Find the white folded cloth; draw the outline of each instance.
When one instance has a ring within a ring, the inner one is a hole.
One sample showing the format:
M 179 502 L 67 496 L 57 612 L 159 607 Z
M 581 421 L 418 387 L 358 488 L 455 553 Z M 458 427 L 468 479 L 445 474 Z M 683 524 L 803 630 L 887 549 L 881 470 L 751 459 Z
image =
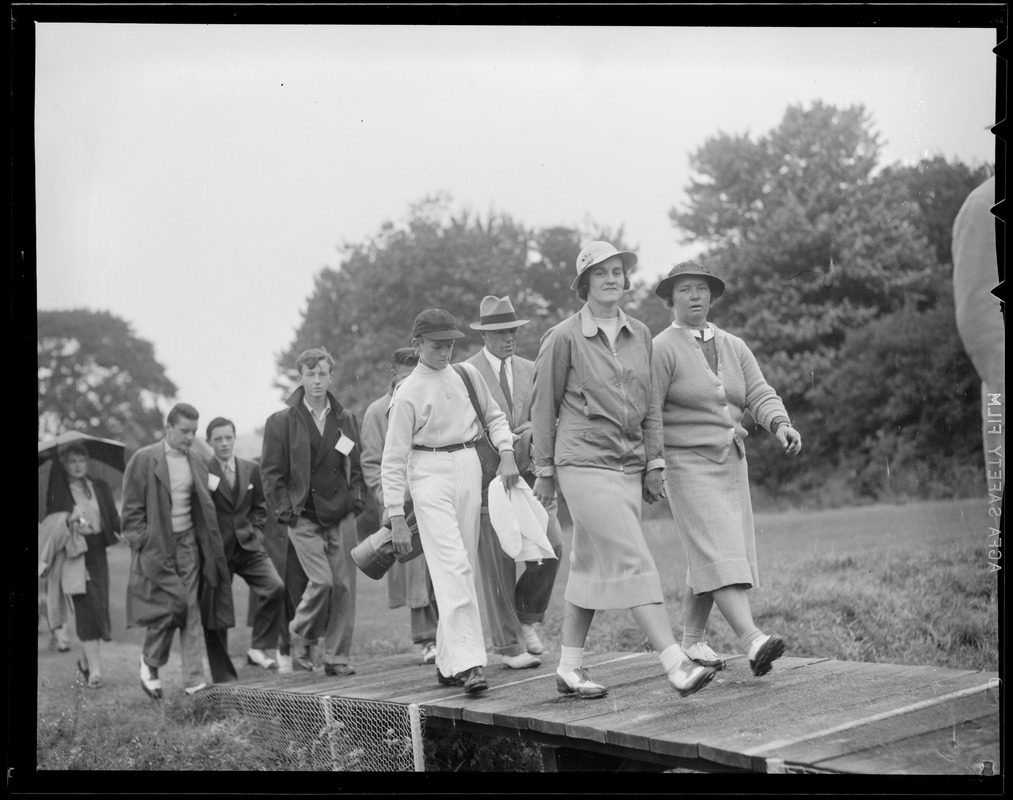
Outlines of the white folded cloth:
M 503 485 L 501 478 L 497 476 L 489 484 L 488 499 L 490 520 L 505 553 L 517 562 L 536 561 L 540 563 L 544 558 L 557 558 L 546 536 L 548 513 L 524 481 L 519 479 L 508 494 Z

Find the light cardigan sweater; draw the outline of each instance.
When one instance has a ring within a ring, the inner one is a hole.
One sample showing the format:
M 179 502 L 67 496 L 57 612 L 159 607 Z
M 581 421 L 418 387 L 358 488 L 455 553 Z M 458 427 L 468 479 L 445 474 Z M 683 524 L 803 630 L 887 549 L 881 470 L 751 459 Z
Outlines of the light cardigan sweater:
M 460 375 L 450 366 L 436 371 L 420 362 L 415 369 L 394 391 L 388 413 L 388 426 L 381 463 L 382 496 L 388 516 L 404 515 L 404 506 L 407 463 L 413 443 L 429 447 L 440 447 L 471 441 L 480 435 L 483 429 L 475 414 L 467 389 Z M 462 363 L 472 382 L 494 447 L 499 451 L 512 450 L 513 437 L 506 416 L 492 397 L 484 378 L 472 364 Z
M 744 440 L 749 434 L 742 425 L 743 411 L 748 410 L 760 426 L 770 431 L 776 418 L 789 419 L 783 402 L 764 378 L 754 356 L 742 339 L 712 325 L 718 361 L 717 375 L 712 371 L 692 330 L 673 324 L 653 339 L 652 377 L 661 400 L 665 448 L 685 448 L 717 463 L 725 463 L 733 443 L 744 456 Z

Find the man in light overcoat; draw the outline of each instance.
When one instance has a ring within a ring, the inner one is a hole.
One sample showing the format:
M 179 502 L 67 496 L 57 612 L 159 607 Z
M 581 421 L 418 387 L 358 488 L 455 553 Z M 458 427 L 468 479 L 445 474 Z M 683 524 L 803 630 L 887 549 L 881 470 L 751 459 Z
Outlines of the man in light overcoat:
M 132 550 L 126 602 L 127 626 L 147 628 L 140 661 L 140 677 L 143 690 L 154 699 L 162 699 L 162 685 L 157 671 L 167 663 L 173 635 L 179 628 L 184 687 L 190 695 L 206 687 L 203 668 L 202 626 L 213 629 L 232 627 L 234 619 L 228 566 L 209 489 L 208 469 L 202 458 L 191 452 L 197 428 L 198 412 L 194 407 L 180 402 L 168 412 L 164 439 L 137 451 L 127 463 L 123 481 L 122 535 Z

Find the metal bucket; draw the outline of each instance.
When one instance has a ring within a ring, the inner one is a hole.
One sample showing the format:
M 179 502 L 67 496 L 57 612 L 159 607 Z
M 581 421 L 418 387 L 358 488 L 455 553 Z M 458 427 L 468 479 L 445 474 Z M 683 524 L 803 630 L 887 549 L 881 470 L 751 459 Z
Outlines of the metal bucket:
M 395 562 L 391 541 L 391 530 L 387 528 L 380 528 L 354 547 L 351 552 L 352 559 L 358 568 L 370 578 L 378 580 L 386 574 Z
M 391 527 L 382 527 L 354 547 L 351 552 L 352 558 L 357 567 L 369 577 L 375 580 L 382 578 L 393 565 L 395 560 L 404 563 L 422 555 L 422 546 L 414 513 L 409 501 L 405 506 L 407 523 L 412 535 L 412 549 L 409 554 L 402 556 L 395 556 L 391 539 Z

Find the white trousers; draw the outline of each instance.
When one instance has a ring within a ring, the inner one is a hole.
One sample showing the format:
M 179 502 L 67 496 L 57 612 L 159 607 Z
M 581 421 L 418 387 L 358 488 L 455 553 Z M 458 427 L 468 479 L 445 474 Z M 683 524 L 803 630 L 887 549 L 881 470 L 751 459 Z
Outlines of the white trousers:
M 430 574 L 439 612 L 436 639 L 436 664 L 444 676 L 450 677 L 475 666 L 486 666 L 487 658 L 475 583 L 481 502 L 481 465 L 474 449 L 467 448 L 452 452 L 432 452 L 413 450 L 409 457 L 407 475 L 425 558 Z

